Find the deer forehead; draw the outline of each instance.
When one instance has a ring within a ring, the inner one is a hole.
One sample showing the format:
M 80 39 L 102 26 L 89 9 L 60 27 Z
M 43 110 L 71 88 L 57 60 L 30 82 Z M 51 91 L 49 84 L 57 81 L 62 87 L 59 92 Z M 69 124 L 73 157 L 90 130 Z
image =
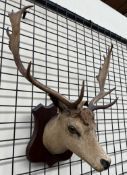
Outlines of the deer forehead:
M 94 116 L 94 114 L 90 109 L 86 108 L 87 109 L 75 110 L 71 111 L 70 115 L 69 113 L 68 116 L 64 117 L 66 116 L 63 116 L 63 120 L 66 120 L 66 123 L 69 124 L 73 124 L 78 127 L 81 127 L 85 125 L 85 126 L 89 126 L 89 128 L 91 128 L 95 127 Z
M 88 123 L 89 125 L 92 121 L 93 124 L 94 120 L 94 115 L 93 111 L 89 110 L 91 109 L 86 108 L 86 109 L 81 110 L 80 115 L 80 117 L 83 121 Z

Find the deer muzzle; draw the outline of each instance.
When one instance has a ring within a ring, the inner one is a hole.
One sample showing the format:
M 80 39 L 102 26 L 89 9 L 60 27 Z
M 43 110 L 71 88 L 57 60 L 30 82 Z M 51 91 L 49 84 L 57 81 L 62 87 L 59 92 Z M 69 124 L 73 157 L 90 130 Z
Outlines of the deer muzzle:
M 100 172 L 109 168 L 111 163 L 111 159 L 105 152 L 98 142 L 97 143 L 95 147 L 93 147 L 93 151 L 91 151 L 91 153 L 88 157 L 88 162 L 95 170 Z M 87 162 L 87 159 L 86 160 Z

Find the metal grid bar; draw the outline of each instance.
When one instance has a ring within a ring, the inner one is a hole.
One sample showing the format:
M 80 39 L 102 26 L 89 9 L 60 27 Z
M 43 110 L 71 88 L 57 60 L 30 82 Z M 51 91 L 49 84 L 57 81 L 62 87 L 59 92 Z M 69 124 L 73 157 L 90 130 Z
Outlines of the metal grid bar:
M 109 175 L 114 174 L 119 175 L 126 174 L 127 170 L 127 160 L 126 156 L 127 152 L 127 111 L 126 107 L 127 101 L 127 90 L 126 86 L 127 82 L 127 58 L 126 60 L 127 53 L 126 40 L 107 30 L 49 1 L 42 1 L 38 5 L 39 0 L 31 2 L 34 6 L 27 15 L 26 20 L 22 21 L 20 52 L 24 66 L 32 57 L 32 73 L 35 78 L 58 91 L 70 99 L 75 100 L 79 93 L 80 85 L 83 79 L 85 80 L 85 98 L 89 101 L 98 91 L 98 86 L 95 78 L 98 72 L 99 66 L 103 61 L 102 56 L 108 47 L 113 43 L 114 47 L 112 55 L 112 59 L 109 73 L 105 89 L 108 90 L 115 86 L 116 88 L 112 98 L 119 97 L 119 102 L 110 109 L 97 111 L 96 115 L 98 140 L 112 159 L 112 164 L 109 170 L 101 173 L 103 175 Z M 8 48 L 8 40 L 5 29 L 10 25 L 7 14 L 12 9 L 17 10 L 25 5 L 31 3 L 24 0 L 17 1 L 15 0 L 1 0 L 0 15 L 0 49 L 1 53 L 0 68 L 0 80 L 1 84 L 0 89 L 0 128 L 1 132 L 0 143 L 0 171 L 6 175 L 25 174 L 42 174 L 46 175 L 51 174 L 63 175 L 61 174 L 73 175 L 100 174 L 87 165 L 84 161 L 82 161 L 75 155 L 69 160 L 64 162 L 60 162 L 51 168 L 50 169 L 47 165 L 30 163 L 26 160 L 25 151 L 26 146 L 31 136 L 34 123 L 32 119 L 31 109 L 40 103 L 47 105 L 51 102 L 45 93 L 30 85 L 17 71 L 11 54 Z M 107 97 L 102 103 L 111 101 L 111 97 Z

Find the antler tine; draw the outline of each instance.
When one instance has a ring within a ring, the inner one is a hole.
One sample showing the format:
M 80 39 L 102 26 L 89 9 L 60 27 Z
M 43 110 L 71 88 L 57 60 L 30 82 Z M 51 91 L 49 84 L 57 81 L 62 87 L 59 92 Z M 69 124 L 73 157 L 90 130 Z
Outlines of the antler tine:
M 75 101 L 73 105 L 76 107 L 78 106 L 78 105 L 82 100 L 84 96 L 84 79 L 82 82 L 82 86 L 80 92 L 79 98 Z
M 104 91 L 104 87 L 106 79 L 109 69 L 110 62 L 112 49 L 113 47 L 113 46 L 112 44 L 110 49 L 108 49 L 108 53 L 106 57 L 104 55 L 104 63 L 101 68 L 100 67 L 99 73 L 96 77 L 99 83 L 99 86 L 100 90 L 99 94 L 92 99 L 89 104 L 89 108 L 93 111 L 94 110 L 101 109 L 105 109 L 111 106 L 116 103 L 116 102 L 118 98 L 114 100 L 114 101 L 107 105 L 103 105 L 99 106 L 97 105 L 93 105 L 96 103 L 101 99 L 112 92 L 112 91 L 116 89 L 114 88 L 112 89 L 107 92 Z
M 83 97 L 84 89 L 84 81 L 83 83 L 79 98 L 74 102 L 71 102 L 64 97 L 56 91 L 55 91 L 48 87 L 43 84 L 35 79 L 35 78 L 31 76 L 30 71 L 31 65 L 31 61 L 28 65 L 27 69 L 24 67 L 20 58 L 19 50 L 20 32 L 20 22 L 22 14 L 23 14 L 24 17 L 26 15 L 26 9 L 34 6 L 27 6 L 23 8 L 22 9 L 15 13 L 13 12 L 9 14 L 9 18 L 11 23 L 12 29 L 12 34 L 9 33 L 9 29 L 7 27 L 7 34 L 9 38 L 9 47 L 12 52 L 14 59 L 15 62 L 18 69 L 23 76 L 34 85 L 40 89 L 57 98 L 67 106 L 71 108 L 75 108 L 81 101 Z M 25 15 L 24 14 L 25 12 Z
M 95 110 L 102 109 L 106 109 L 110 107 L 116 103 L 118 99 L 118 96 L 114 101 L 106 105 L 96 105 L 98 106 L 92 105 L 90 109 L 93 111 Z

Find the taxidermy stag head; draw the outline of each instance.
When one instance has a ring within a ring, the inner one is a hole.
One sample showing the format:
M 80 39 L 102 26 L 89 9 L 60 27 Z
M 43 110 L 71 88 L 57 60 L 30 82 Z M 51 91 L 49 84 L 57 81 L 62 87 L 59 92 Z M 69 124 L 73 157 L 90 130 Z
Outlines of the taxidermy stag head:
M 59 154 L 64 153 L 67 149 L 73 152 L 81 158 L 87 162 L 95 169 L 98 171 L 102 171 L 109 168 L 111 161 L 110 157 L 108 156 L 98 142 L 95 129 L 96 127 L 94 116 L 94 111 L 100 109 L 105 109 L 110 107 L 117 102 L 117 98 L 109 104 L 105 105 L 97 105 L 97 102 L 104 97 L 112 92 L 115 88 L 112 89 L 107 92 L 104 91 L 104 87 L 109 68 L 110 59 L 113 45 L 109 50 L 106 57 L 104 57 L 104 63 L 100 69 L 97 78 L 99 85 L 100 91 L 97 96 L 96 96 L 88 103 L 85 101 L 83 101 L 84 91 L 84 81 L 83 81 L 81 90 L 80 94 L 78 98 L 75 102 L 70 101 L 62 95 L 54 90 L 46 86 L 33 77 L 30 72 L 31 68 L 31 61 L 28 65 L 27 69 L 24 67 L 20 58 L 19 50 L 20 32 L 20 23 L 22 15 L 26 14 L 26 9 L 32 6 L 26 6 L 19 11 L 15 13 L 13 12 L 8 15 L 10 19 L 12 27 L 12 31 L 11 35 L 8 28 L 7 32 L 9 39 L 9 47 L 12 53 L 17 67 L 20 72 L 27 80 L 40 89 L 48 94 L 56 107 L 59 109 L 58 115 L 54 117 L 49 121 L 45 127 L 44 132 L 42 137 L 42 141 L 45 146 L 50 153 L 55 154 Z

